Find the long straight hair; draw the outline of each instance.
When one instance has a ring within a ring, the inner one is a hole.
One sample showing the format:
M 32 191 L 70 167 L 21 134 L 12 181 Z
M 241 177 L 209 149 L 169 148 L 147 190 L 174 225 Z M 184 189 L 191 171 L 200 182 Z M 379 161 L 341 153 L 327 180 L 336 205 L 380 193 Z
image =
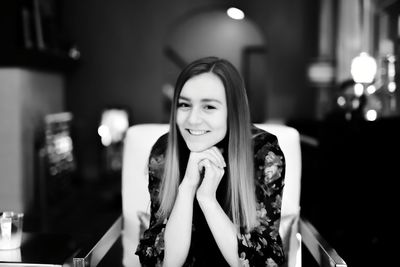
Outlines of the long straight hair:
M 160 190 L 159 199 L 160 203 L 159 216 L 161 222 L 168 218 L 174 205 L 176 198 L 179 184 L 181 179 L 180 164 L 183 159 L 181 146 L 183 139 L 177 127 L 176 120 L 177 107 L 179 96 L 184 85 L 189 79 L 200 74 L 209 72 L 215 74 L 222 82 L 224 86 L 227 100 L 228 120 L 228 130 L 226 138 L 228 138 L 228 165 L 227 163 L 228 189 L 226 199 L 229 204 L 228 211 L 226 211 L 233 221 L 237 228 L 241 227 L 247 230 L 251 229 L 257 225 L 256 216 L 256 204 L 254 180 L 253 148 L 252 144 L 250 113 L 244 83 L 238 71 L 229 61 L 215 57 L 205 57 L 197 60 L 188 65 L 181 73 L 176 82 L 170 117 L 170 125 L 163 177 Z

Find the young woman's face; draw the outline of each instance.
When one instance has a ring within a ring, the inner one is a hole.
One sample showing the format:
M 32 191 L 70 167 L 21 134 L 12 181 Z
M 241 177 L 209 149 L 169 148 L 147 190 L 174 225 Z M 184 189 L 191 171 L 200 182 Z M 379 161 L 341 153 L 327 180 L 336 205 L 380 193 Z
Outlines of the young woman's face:
M 178 128 L 189 150 L 193 152 L 197 152 L 205 150 L 213 146 L 224 139 L 227 132 L 227 107 L 225 89 L 221 80 L 214 73 L 204 73 L 191 78 L 185 83 L 179 96 L 176 119 Z

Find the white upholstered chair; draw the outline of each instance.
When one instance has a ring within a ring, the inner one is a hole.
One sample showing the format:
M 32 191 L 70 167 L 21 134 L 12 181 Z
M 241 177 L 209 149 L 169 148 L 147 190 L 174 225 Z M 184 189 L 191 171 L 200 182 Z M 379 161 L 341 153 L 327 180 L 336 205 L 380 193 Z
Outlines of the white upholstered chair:
M 281 148 L 286 158 L 286 172 L 282 203 L 280 231 L 288 257 L 288 267 L 301 267 L 302 263 L 301 242 L 303 242 L 319 266 L 346 266 L 345 262 L 339 256 L 318 233 L 312 225 L 300 216 L 301 167 L 301 153 L 299 132 L 294 128 L 288 126 L 275 124 L 255 124 L 259 127 L 277 136 Z M 147 189 L 148 184 L 147 163 L 151 147 L 160 136 L 168 131 L 168 124 L 139 124 L 130 127 L 127 132 L 124 145 L 122 176 L 122 216 L 106 235 L 113 235 L 120 229 L 122 234 L 123 254 L 123 265 L 128 267 L 140 266 L 139 259 L 134 253 L 143 229 L 143 223 L 147 224 L 146 215 L 150 213 L 150 197 Z M 84 261 L 100 261 L 92 256 L 87 256 Z M 79 266 L 77 258 L 75 266 Z M 91 262 L 90 266 L 96 266 Z

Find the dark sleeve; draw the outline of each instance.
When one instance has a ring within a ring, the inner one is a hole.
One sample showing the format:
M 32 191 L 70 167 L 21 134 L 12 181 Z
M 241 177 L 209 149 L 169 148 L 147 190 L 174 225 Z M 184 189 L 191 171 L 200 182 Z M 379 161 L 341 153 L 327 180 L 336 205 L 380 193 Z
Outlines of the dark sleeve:
M 258 225 L 248 233 L 242 232 L 238 235 L 238 244 L 239 256 L 243 266 L 280 266 L 285 262 L 285 258 L 282 241 L 279 232 L 281 212 L 282 191 L 284 186 L 285 168 L 285 159 L 283 153 L 280 148 L 276 136 L 265 132 L 254 138 L 254 149 L 255 179 L 257 203 L 257 215 Z
M 151 206 L 150 209 L 150 223 L 148 228 L 140 239 L 139 244 L 136 250 L 135 254 L 138 255 L 142 266 L 162 266 L 162 262 L 164 257 L 164 233 L 166 222 L 159 222 L 157 213 L 160 205 L 158 198 L 164 167 L 164 163 L 166 144 L 166 136 L 162 136 L 154 145 L 151 151 L 148 164 L 149 176 L 149 181 L 148 188 L 150 195 Z

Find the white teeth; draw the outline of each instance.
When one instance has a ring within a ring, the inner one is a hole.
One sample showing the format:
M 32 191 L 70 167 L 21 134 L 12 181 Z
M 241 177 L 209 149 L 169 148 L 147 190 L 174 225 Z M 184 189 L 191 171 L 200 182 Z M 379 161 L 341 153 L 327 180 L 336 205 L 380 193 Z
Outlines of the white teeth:
M 201 135 L 206 133 L 206 131 L 204 130 L 188 130 L 190 134 L 195 135 Z

